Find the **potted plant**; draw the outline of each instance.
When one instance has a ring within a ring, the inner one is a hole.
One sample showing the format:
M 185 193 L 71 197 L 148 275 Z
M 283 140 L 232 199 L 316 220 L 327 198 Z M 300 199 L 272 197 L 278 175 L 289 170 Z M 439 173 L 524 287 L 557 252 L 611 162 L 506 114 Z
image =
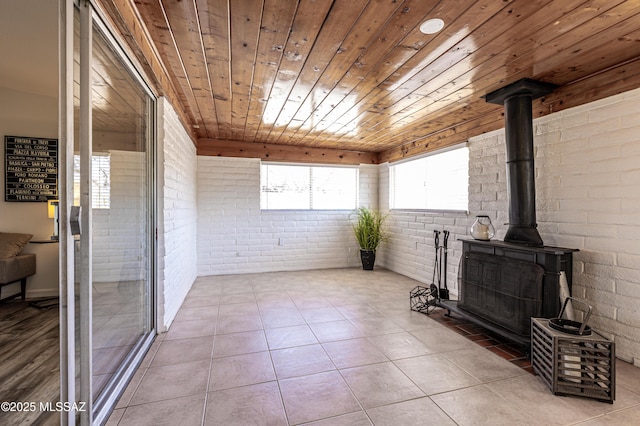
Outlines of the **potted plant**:
M 359 245 L 360 249 L 361 259 L 364 270 L 373 270 L 376 250 L 380 244 L 388 239 L 384 225 L 387 216 L 382 214 L 378 211 L 363 206 L 356 210 L 356 223 L 352 225 L 355 237 Z

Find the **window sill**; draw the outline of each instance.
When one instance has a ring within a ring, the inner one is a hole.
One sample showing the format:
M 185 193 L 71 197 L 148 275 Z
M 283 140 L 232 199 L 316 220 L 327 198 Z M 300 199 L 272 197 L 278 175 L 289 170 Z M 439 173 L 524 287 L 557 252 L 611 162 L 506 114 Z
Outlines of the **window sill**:
M 457 210 L 435 209 L 390 209 L 391 213 L 395 212 L 410 213 L 421 213 L 442 214 L 444 213 L 449 214 L 462 215 L 469 216 L 469 210 Z
M 293 213 L 310 212 L 330 212 L 351 213 L 356 209 L 260 209 L 261 213 L 267 213 L 271 212 L 278 213 L 289 212 Z

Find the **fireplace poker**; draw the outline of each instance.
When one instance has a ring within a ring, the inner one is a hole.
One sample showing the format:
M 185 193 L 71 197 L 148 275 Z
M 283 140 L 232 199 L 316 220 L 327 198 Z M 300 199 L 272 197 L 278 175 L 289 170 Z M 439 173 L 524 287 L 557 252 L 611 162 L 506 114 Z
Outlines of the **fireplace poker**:
M 443 288 L 439 289 L 439 298 L 443 300 L 449 300 L 449 291 L 447 285 L 447 265 L 448 249 L 448 245 L 449 231 L 445 230 L 443 232 L 443 244 L 442 248 L 443 250 L 443 254 L 441 257 L 441 262 L 443 263 L 443 267 L 440 268 L 443 274 L 442 283 L 443 281 Z
M 440 296 L 441 288 L 441 280 L 440 267 L 439 263 L 441 259 L 441 256 L 439 256 L 440 245 L 439 241 L 440 235 L 440 231 L 434 230 L 435 256 L 433 274 L 432 279 L 432 283 L 430 287 L 431 292 L 434 297 L 437 298 Z M 436 285 L 436 275 L 437 277 L 437 288 Z

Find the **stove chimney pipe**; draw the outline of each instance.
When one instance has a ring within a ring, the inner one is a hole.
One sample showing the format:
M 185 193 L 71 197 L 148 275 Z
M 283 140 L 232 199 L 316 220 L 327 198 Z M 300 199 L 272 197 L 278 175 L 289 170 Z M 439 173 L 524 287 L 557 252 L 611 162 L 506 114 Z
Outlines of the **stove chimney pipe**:
M 535 200 L 535 179 L 532 112 L 532 100 L 552 92 L 556 86 L 551 84 L 528 79 L 522 79 L 486 95 L 485 100 L 490 103 L 505 105 L 505 127 L 507 171 L 507 185 L 509 201 L 509 227 L 503 241 L 534 246 L 543 246 L 542 238 L 537 230 Z

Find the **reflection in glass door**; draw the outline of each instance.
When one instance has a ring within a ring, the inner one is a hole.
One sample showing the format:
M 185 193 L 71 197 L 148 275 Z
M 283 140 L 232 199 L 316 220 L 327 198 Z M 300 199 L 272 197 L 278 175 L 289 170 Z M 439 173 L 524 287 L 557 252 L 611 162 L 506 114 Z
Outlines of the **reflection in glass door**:
M 76 14 L 75 71 L 74 85 L 76 117 L 73 168 L 74 205 L 80 205 L 82 213 L 82 234 L 76 238 L 75 264 L 77 388 L 77 400 L 89 400 L 94 422 L 101 423 L 124 387 L 153 338 L 153 261 L 154 257 L 153 146 L 153 121 L 154 101 L 149 91 L 111 35 L 99 20 L 93 18 L 89 2 L 82 2 Z M 88 424 L 89 417 L 80 420 Z
M 140 339 L 151 331 L 151 284 L 150 187 L 149 147 L 151 99 L 113 49 L 102 32 L 95 30 L 93 39 L 92 94 L 92 143 L 91 176 L 92 250 L 93 395 L 95 401 L 117 374 L 119 368 L 132 353 Z

